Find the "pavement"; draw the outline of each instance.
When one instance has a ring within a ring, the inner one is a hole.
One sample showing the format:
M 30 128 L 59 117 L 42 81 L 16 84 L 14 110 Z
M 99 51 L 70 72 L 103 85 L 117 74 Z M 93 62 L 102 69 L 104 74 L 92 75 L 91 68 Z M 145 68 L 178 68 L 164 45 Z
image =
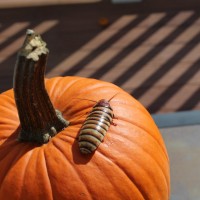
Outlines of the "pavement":
M 187 126 L 182 126 L 163 128 L 160 129 L 166 144 L 170 160 L 171 174 L 171 200 L 200 200 L 200 168 L 199 170 L 200 161 L 199 157 L 200 149 L 199 143 L 200 137 L 200 123 L 195 125 Z
M 200 179 L 199 160 L 200 147 L 198 143 L 200 130 L 200 58 L 199 54 L 200 50 L 200 0 L 183 1 L 177 0 L 172 1 L 166 0 L 145 0 L 140 3 L 128 4 L 113 4 L 109 1 L 102 1 L 50 0 L 0 0 L 0 93 L 12 87 L 12 76 L 17 52 L 23 42 L 26 30 L 30 28 L 41 34 L 48 45 L 50 52 L 46 73 L 46 77 L 73 75 L 94 78 L 112 82 L 121 87 L 141 102 L 149 111 L 160 129 L 166 144 L 169 154 L 171 165 L 171 200 L 200 200 Z
M 186 111 L 184 112 L 178 112 L 166 114 L 153 114 L 152 116 L 155 122 L 159 128 L 165 142 L 170 160 L 171 187 L 171 200 L 200 200 L 200 168 L 199 170 L 200 160 L 199 155 L 200 151 L 200 147 L 199 143 L 200 137 L 200 111 Z

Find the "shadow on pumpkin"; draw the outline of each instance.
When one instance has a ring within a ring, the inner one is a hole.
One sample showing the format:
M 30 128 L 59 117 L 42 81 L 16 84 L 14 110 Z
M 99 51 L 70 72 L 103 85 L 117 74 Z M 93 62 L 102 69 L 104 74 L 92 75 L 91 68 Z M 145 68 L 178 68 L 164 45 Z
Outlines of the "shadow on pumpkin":
M 5 142 L 4 140 L 0 145 L 0 161 L 1 173 L 5 175 L 2 175 L 5 177 L 9 169 L 11 169 L 20 159 L 22 157 L 27 153 L 35 148 L 39 147 L 39 145 L 33 143 L 32 145 L 31 143 L 19 142 L 17 139 L 19 134 L 20 128 L 21 130 L 20 126 L 13 132 L 11 132 L 9 137 L 5 138 Z M 10 166 L 5 169 L 3 168 L 2 170 L 3 163 L 7 163 L 7 166 Z
M 17 164 L 16 163 L 20 161 L 20 160 L 23 156 L 36 148 L 40 148 L 41 145 L 35 144 L 37 143 L 24 142 L 20 142 L 17 140 L 21 128 L 19 125 L 15 130 L 9 133 L 10 136 L 6 137 L 4 141 L 0 141 L 0 162 L 1 172 L 4 177 L 5 177 L 8 172 L 9 169 L 10 169 Z M 78 139 L 74 139 L 74 141 L 71 148 L 72 148 L 72 154 L 74 163 L 79 165 L 88 163 L 92 158 L 94 154 L 94 153 L 86 155 L 81 153 L 79 149 L 78 143 Z M 9 167 L 10 168 L 3 169 L 2 170 L 3 163 L 8 163 Z M 77 137 L 78 135 L 79 131 L 78 133 L 77 131 Z M 4 178 L 0 180 L 0 181 L 4 179 Z

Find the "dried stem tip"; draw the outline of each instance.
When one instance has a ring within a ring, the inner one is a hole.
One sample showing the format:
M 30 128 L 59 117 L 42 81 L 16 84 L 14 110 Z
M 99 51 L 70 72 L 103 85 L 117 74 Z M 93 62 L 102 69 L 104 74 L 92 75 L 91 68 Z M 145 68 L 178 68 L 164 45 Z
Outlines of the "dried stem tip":
M 33 30 L 29 29 L 28 29 L 26 33 L 26 38 L 22 48 L 20 52 L 21 55 L 26 57 L 28 59 L 32 59 L 33 61 L 37 61 L 39 60 L 39 56 L 43 54 L 48 54 L 49 50 L 46 48 L 46 44 L 42 39 L 40 35 L 36 34 Z

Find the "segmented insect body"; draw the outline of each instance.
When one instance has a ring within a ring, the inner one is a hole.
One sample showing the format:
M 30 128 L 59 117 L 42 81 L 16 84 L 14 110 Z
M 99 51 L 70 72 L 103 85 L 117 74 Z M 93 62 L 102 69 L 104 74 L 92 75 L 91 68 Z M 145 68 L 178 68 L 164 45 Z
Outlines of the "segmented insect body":
M 112 121 L 114 117 L 113 111 L 108 100 L 103 99 L 99 101 L 94 105 L 92 110 L 88 115 L 80 131 L 79 138 L 79 146 L 81 153 L 86 154 L 93 153 L 91 152 L 95 151 L 100 144 L 103 140 L 111 124 L 115 124 Z

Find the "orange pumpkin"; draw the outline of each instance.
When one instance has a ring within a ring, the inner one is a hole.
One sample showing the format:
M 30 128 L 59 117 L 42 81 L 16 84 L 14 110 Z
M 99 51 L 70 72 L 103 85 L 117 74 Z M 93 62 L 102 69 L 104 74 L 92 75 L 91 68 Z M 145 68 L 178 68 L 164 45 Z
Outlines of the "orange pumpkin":
M 21 200 L 77 200 L 81 199 L 108 200 L 168 200 L 170 191 L 169 165 L 169 161 L 165 145 L 159 131 L 150 115 L 140 103 L 123 90 L 113 84 L 93 79 L 77 77 L 56 77 L 45 81 L 45 86 L 54 108 L 60 111 L 63 117 L 69 121 L 70 125 L 50 139 L 46 144 L 41 145 L 31 142 L 22 142 L 17 140 L 21 128 L 13 90 L 12 89 L 0 94 L 0 167 L 1 171 L 0 176 L 0 199 L 8 200 L 12 199 Z M 87 115 L 91 110 L 95 103 L 93 102 L 81 99 L 87 99 L 97 101 L 101 99 L 110 99 L 114 94 L 118 94 L 110 101 L 115 117 L 113 121 L 117 126 L 111 125 L 103 141 L 94 153 L 86 155 L 80 153 L 77 139 L 79 131 Z M 35 113 L 40 112 L 39 108 Z M 44 120 L 40 117 L 39 121 Z M 26 99 L 30 100 L 28 96 Z

